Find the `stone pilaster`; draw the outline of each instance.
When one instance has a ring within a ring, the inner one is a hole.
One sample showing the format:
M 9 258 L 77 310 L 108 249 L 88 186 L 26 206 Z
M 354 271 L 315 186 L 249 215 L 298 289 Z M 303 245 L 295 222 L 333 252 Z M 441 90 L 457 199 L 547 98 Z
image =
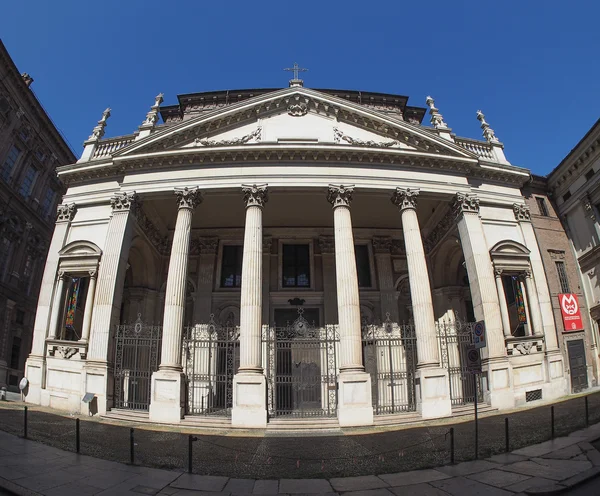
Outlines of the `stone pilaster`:
M 64 308 L 65 284 L 66 276 L 64 271 L 60 271 L 58 275 L 54 300 L 53 304 L 48 333 L 48 339 L 54 339 L 58 336 L 60 338 L 58 327 L 62 312 Z
M 486 328 L 487 346 L 482 352 L 484 371 L 487 375 L 488 390 L 485 394 L 493 407 L 504 408 L 514 407 L 515 402 L 511 380 L 512 373 L 506 355 L 503 327 L 500 312 L 500 306 L 493 268 L 482 225 L 479 215 L 479 201 L 476 196 L 457 193 L 453 201 L 452 207 L 457 219 L 459 234 L 465 260 L 469 281 L 471 296 L 476 319 L 485 321 Z
M 503 282 L 502 277 L 502 269 L 495 269 L 494 272 L 498 296 L 499 301 L 502 326 L 505 338 L 511 337 L 512 333 L 511 333 L 509 313 L 507 304 Z
M 246 208 L 246 215 L 242 267 L 240 311 L 240 366 L 234 378 L 234 391 L 232 415 L 232 425 L 250 427 L 265 427 L 267 419 L 266 402 L 266 383 L 261 360 L 262 302 L 263 255 L 262 210 L 268 200 L 266 184 L 242 185 Z
M 448 372 L 440 366 L 439 351 L 432 297 L 426 260 L 416 209 L 417 198 L 420 191 L 408 188 L 397 188 L 391 199 L 393 204 L 397 206 L 401 213 L 402 226 L 404 237 L 414 322 L 417 341 L 417 374 L 419 378 L 420 398 L 419 409 L 424 417 L 446 416 L 451 414 L 451 404 L 449 392 L 449 381 Z
M 372 242 L 374 253 L 380 296 L 381 313 L 382 317 L 389 315 L 391 321 L 398 323 L 399 319 L 398 310 L 397 294 L 394 287 L 393 271 L 391 255 L 392 239 L 388 237 L 374 237 Z
M 272 237 L 268 236 L 263 236 L 263 272 L 262 295 L 262 322 L 267 323 L 270 321 L 270 281 L 271 263 Z
M 202 237 L 194 240 L 195 250 L 198 254 L 197 287 L 194 303 L 193 320 L 193 324 L 202 323 L 208 323 L 212 310 L 212 296 L 214 281 L 213 279 L 218 242 L 218 238 L 214 237 Z
M 97 276 L 97 270 L 89 270 L 89 282 L 86 299 L 84 311 L 84 315 L 82 329 L 82 336 L 80 341 L 86 343 L 88 342 L 90 333 L 94 302 L 95 296 Z
M 334 236 L 320 236 L 318 240 L 321 254 L 322 264 L 323 289 L 324 297 L 324 317 L 326 325 L 334 324 L 338 324 L 338 317 L 337 298 L 335 258 L 334 254 L 335 250 Z
M 350 208 L 354 186 L 329 185 L 327 200 L 332 204 L 334 215 L 334 233 L 337 295 L 340 342 L 340 365 L 338 403 L 338 418 L 341 426 L 371 425 L 373 421 L 373 410 L 371 400 L 371 384 L 370 375 L 364 372 L 364 366 L 362 360 L 362 343 L 358 280 Z
M 531 271 L 525 271 L 524 275 L 526 292 L 529 304 L 529 310 L 532 322 L 532 335 L 541 336 L 543 333 L 541 315 L 536 286 L 533 280 Z
M 189 257 L 191 226 L 193 211 L 202 199 L 198 188 L 184 188 L 174 190 L 177 197 L 178 211 L 170 257 L 165 295 L 165 303 L 161 352 L 161 361 L 158 371 L 152 374 L 151 398 L 149 412 L 150 420 L 157 421 L 179 422 L 183 415 L 185 382 L 181 362 L 183 323 L 185 308 L 187 277 Z

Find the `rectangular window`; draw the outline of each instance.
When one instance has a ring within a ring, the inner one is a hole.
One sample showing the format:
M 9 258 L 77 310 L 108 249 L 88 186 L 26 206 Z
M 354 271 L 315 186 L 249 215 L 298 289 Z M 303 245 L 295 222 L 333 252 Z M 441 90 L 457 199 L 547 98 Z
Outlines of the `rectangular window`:
M 568 192 L 563 195 L 563 201 L 565 202 L 572 196 L 570 192 Z
M 369 254 L 368 245 L 355 245 L 355 254 L 359 287 L 371 287 L 371 276 Z
M 310 288 L 310 254 L 309 245 L 304 245 L 284 244 L 283 247 L 282 286 L 287 288 L 291 287 Z
M 556 261 L 556 266 L 562 293 L 570 293 L 570 291 L 566 269 L 564 261 Z
M 27 168 L 20 187 L 19 192 L 23 197 L 28 198 L 31 193 L 33 186 L 37 173 L 35 167 L 30 164 L 27 167 Z
M 10 178 L 15 164 L 19 158 L 21 151 L 19 148 L 13 145 L 10 150 L 2 166 L 1 172 L 0 172 L 3 180 L 8 181 Z
M 13 339 L 11 355 L 10 368 L 19 370 L 20 361 L 21 341 L 19 337 L 14 337 Z
M 55 192 L 50 187 L 46 192 L 41 206 L 42 212 L 44 216 L 48 216 L 54 202 Z
M 16 313 L 15 321 L 16 323 L 21 325 L 24 324 L 24 318 L 25 316 L 24 311 L 20 310 L 17 310 Z
M 590 180 L 594 175 L 594 170 L 592 169 L 585 174 L 585 178 L 586 180 Z
M 242 258 L 243 252 L 243 247 L 239 245 L 224 245 L 222 252 L 221 279 L 221 287 L 230 288 L 237 288 L 241 287 Z
M 11 242 L 8 237 L 3 237 L 0 241 L 0 280 L 3 279 L 7 269 L 11 250 Z
M 538 197 L 536 197 L 536 201 L 538 206 L 539 214 L 543 216 L 549 216 L 548 209 L 544 198 Z

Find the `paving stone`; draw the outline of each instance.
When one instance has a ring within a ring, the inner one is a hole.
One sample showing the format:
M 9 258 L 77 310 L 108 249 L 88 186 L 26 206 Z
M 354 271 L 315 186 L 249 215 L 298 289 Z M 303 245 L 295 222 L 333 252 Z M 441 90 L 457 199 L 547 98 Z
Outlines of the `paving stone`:
M 542 458 L 555 459 L 570 459 L 582 453 L 582 451 L 577 444 L 552 452 L 542 456 Z
M 385 482 L 377 476 L 372 475 L 370 476 L 362 476 L 354 477 L 336 478 L 330 479 L 330 483 L 335 491 L 341 492 L 352 491 L 366 490 L 383 488 L 389 486 L 389 484 Z
M 162 496 L 169 496 L 174 494 L 179 490 L 176 488 L 171 488 L 170 486 L 162 489 L 158 494 Z
M 0 477 L 9 480 L 14 480 L 26 477 L 25 473 L 13 467 L 0 466 Z
M 565 480 L 561 481 L 561 485 L 562 484 L 568 487 L 575 485 L 597 476 L 600 474 L 600 467 L 593 467 L 589 469 Z
M 468 478 L 496 487 L 503 487 L 527 480 L 531 476 L 495 469 L 494 469 L 468 476 Z
M 591 462 L 593 466 L 600 466 L 600 452 L 594 449 L 594 450 L 587 451 L 585 455 L 590 462 Z
M 541 465 L 549 467 L 557 471 L 561 471 L 568 474 L 565 478 L 572 476 L 589 469 L 592 468 L 592 463 L 589 461 L 560 460 L 540 458 L 533 458 L 530 460 Z
M 103 489 L 107 489 L 122 483 L 127 480 L 136 477 L 136 475 L 129 472 L 100 470 L 96 469 L 98 473 L 89 476 L 85 476 L 81 481 L 81 483 Z
M 239 479 L 231 478 L 224 487 L 223 492 L 228 492 L 236 494 L 251 494 L 253 490 L 255 482 L 253 479 Z
M 582 452 L 582 454 L 577 456 L 571 459 L 574 461 L 588 461 L 588 458 L 585 453 L 584 455 Z
M 455 477 L 438 481 L 434 481 L 429 484 L 440 489 L 454 496 L 511 496 L 514 494 L 505 490 L 487 485 L 474 480 L 468 479 L 464 477 Z
M 59 486 L 50 489 L 44 490 L 44 496 L 92 496 L 98 493 L 99 491 L 98 487 L 91 486 L 84 484 L 79 481 Z
M 345 492 L 343 496 L 393 496 L 395 493 L 390 492 L 387 488 L 380 488 L 376 489 L 365 490 Z M 338 493 L 333 493 L 336 494 Z
M 305 493 L 310 494 L 318 493 L 333 492 L 331 486 L 327 480 L 321 479 L 281 479 L 279 482 L 279 493 L 286 493 L 294 494 Z
M 516 450 L 511 453 L 531 457 L 539 457 L 557 450 L 565 448 L 574 444 L 578 444 L 578 439 L 568 438 L 559 438 L 541 443 Z
M 555 483 L 547 486 L 541 486 L 532 488 L 526 491 L 526 495 L 535 495 L 537 494 L 545 496 L 549 494 L 559 494 L 563 492 L 567 487 L 559 483 Z
M 504 489 L 516 492 L 520 492 L 527 491 L 533 488 L 548 487 L 552 486 L 556 484 L 554 481 L 545 478 L 539 477 L 531 477 L 526 480 L 505 487 Z
M 256 480 L 254 485 L 253 494 L 279 494 L 279 480 Z
M 387 474 L 379 475 L 379 478 L 388 484 L 393 487 L 405 486 L 445 479 L 451 476 L 437 470 L 429 469 L 427 470 L 422 470 L 405 472 L 394 474 Z
M 583 470 L 575 470 L 569 467 L 558 468 L 540 464 L 533 461 L 525 461 L 499 467 L 500 470 L 518 473 L 534 477 L 536 476 L 541 477 L 555 481 L 559 481 L 575 475 Z M 567 461 L 560 461 L 560 463 L 565 464 L 570 463 Z M 578 464 L 586 462 L 569 462 L 572 463 Z
M 474 460 L 476 461 L 465 462 L 457 464 L 458 465 L 439 467 L 437 470 L 446 474 L 450 476 L 464 476 L 496 468 L 498 468 L 498 465 L 484 460 Z
M 405 496 L 409 495 L 418 496 L 447 496 L 450 494 L 440 489 L 432 486 L 426 483 L 417 484 L 393 488 L 393 487 L 388 490 L 397 496 Z
M 594 446 L 588 442 L 580 442 L 582 443 L 578 443 L 578 445 L 582 451 L 586 452 L 591 450 L 595 450 Z
M 210 491 L 217 492 L 222 491 L 229 479 L 228 477 L 214 476 L 206 476 L 186 473 L 181 475 L 173 482 L 169 485 L 172 487 L 183 489 L 202 491 Z
M 521 455 L 516 455 L 512 453 L 504 453 L 502 454 L 495 455 L 486 459 L 488 461 L 501 464 L 508 464 L 520 461 L 528 460 L 528 457 Z

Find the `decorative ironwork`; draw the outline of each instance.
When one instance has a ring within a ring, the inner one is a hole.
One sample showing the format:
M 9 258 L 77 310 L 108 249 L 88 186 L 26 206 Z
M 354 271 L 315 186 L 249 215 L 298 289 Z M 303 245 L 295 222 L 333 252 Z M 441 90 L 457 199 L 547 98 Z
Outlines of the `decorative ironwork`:
M 467 368 L 467 352 L 473 344 L 473 327 L 475 323 L 457 321 L 437 323 L 437 332 L 441 354 L 441 367 L 448 369 L 451 401 L 452 405 L 462 405 L 474 402 L 476 393 L 472 375 Z M 477 393 L 478 401 L 483 401 L 483 392 L 481 375 L 477 375 Z
M 215 321 L 212 313 L 208 324 L 198 324 L 185 330 L 183 342 L 183 369 L 186 376 L 186 413 L 193 415 L 205 415 L 230 416 L 233 403 L 233 378 L 239 367 L 239 327 L 229 322 L 224 325 L 219 325 Z
M 266 362 L 265 366 L 268 388 L 268 412 L 270 416 L 314 417 L 335 416 L 337 407 L 337 387 L 339 335 L 337 326 L 331 325 L 319 327 L 309 323 L 303 316 L 304 310 L 299 307 L 297 319 L 283 327 L 263 326 L 263 345 L 265 349 Z
M 362 340 L 363 358 L 366 372 L 370 373 L 372 388 L 372 402 L 375 414 L 390 414 L 403 412 L 416 411 L 415 373 L 417 361 L 416 336 L 414 326 L 410 325 L 399 325 L 391 321 L 388 313 L 386 320 L 382 325 L 364 325 L 362 331 Z
M 139 313 L 137 320 L 132 324 L 117 325 L 116 336 L 114 375 L 115 384 L 114 395 L 115 407 L 136 410 L 148 410 L 151 396 L 151 374 L 157 370 L 160 362 L 160 355 L 162 332 L 162 326 L 148 325 L 143 322 Z

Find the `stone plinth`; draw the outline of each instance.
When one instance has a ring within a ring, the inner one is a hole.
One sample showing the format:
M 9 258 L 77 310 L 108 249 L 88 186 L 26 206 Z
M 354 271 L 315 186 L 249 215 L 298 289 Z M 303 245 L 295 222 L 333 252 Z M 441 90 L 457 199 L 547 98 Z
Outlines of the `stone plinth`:
M 266 379 L 263 374 L 249 373 L 239 373 L 234 376 L 233 387 L 232 425 L 237 427 L 254 428 L 266 428 L 267 422 L 267 412 L 266 408 L 267 396 L 267 388 Z
M 417 409 L 424 419 L 450 416 L 452 413 L 452 409 L 449 391 L 449 378 L 447 369 L 436 367 L 417 369 L 415 378 L 417 386 Z
M 340 427 L 349 427 L 373 425 L 373 412 L 372 401 L 371 378 L 370 374 L 363 372 L 341 372 L 338 378 L 338 419 Z
M 152 373 L 151 396 L 151 400 L 149 410 L 149 417 L 151 421 L 158 422 L 179 423 L 183 417 L 184 409 L 185 379 L 184 375 L 180 372 L 172 370 L 160 370 Z

